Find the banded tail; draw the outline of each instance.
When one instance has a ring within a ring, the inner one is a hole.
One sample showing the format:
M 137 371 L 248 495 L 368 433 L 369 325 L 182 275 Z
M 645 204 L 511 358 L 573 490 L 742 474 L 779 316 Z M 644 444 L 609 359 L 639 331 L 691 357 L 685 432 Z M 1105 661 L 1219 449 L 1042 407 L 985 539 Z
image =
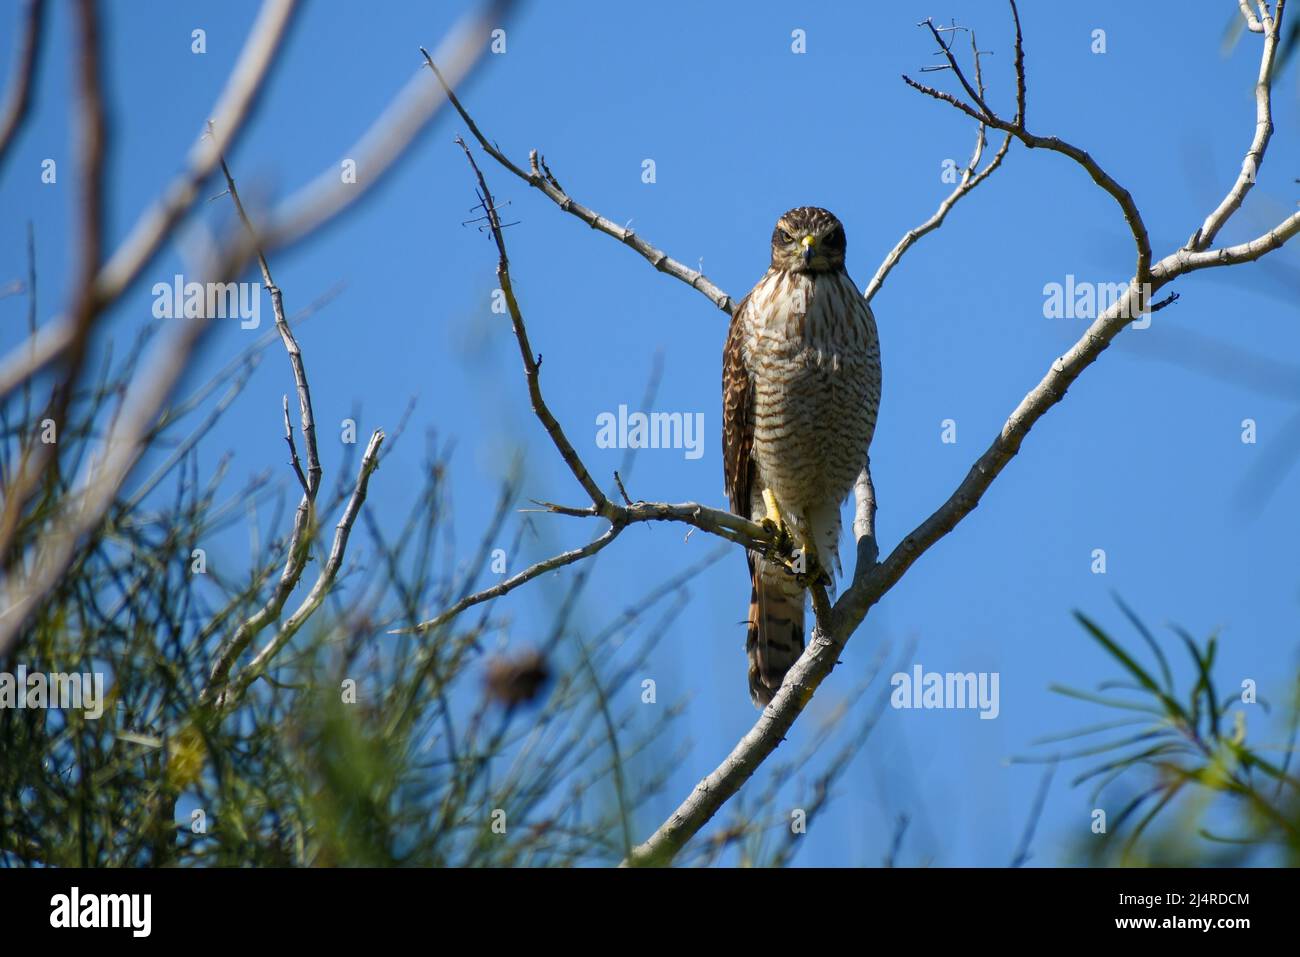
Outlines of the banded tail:
M 750 559 L 751 589 L 746 647 L 749 663 L 748 677 L 751 697 L 756 707 L 764 708 L 777 692 L 787 671 L 801 655 L 804 647 L 805 593 L 790 573 L 779 565 L 751 555 Z

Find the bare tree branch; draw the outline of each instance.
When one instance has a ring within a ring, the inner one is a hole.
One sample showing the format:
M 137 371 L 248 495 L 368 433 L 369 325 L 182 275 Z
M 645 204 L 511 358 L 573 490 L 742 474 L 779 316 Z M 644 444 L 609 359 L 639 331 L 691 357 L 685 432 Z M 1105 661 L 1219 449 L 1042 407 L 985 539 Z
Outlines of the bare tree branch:
M 144 213 L 101 272 L 96 284 L 97 297 L 102 306 L 114 301 L 152 260 L 195 201 L 204 182 L 215 173 L 221 157 L 233 148 L 264 87 L 270 71 L 275 63 L 297 8 L 297 0 L 265 0 L 223 91 L 189 152 L 186 169 L 170 184 L 156 203 Z
M 1210 267 L 1235 265 L 1256 260 L 1267 253 L 1280 248 L 1300 231 L 1300 212 L 1292 215 L 1268 232 L 1247 242 L 1228 247 L 1209 249 L 1199 252 L 1189 252 L 1185 249 L 1180 250 L 1164 261 L 1165 271 L 1160 274 L 1170 277 Z M 1170 264 L 1170 260 L 1176 261 L 1177 265 Z
M 600 536 L 581 548 L 564 552 L 537 563 L 519 574 L 463 599 L 436 616 L 409 628 L 394 629 L 390 633 L 422 632 L 443 625 L 470 607 L 502 596 L 544 573 L 585 558 L 603 548 L 630 525 L 653 522 L 675 522 L 689 525 L 743 547 L 760 551 L 771 549 L 774 543 L 771 534 L 760 525 L 727 511 L 712 508 L 693 502 L 679 503 L 635 502 L 626 507 L 607 502 L 606 514 L 602 514 L 593 507 L 575 508 L 541 502 L 543 511 L 577 517 L 603 517 L 610 521 L 610 527 Z
M 230 150 L 273 63 L 297 0 L 267 0 L 214 112 L 211 137 L 202 133 L 190 152 L 189 165 L 139 221 L 96 278 L 95 301 L 100 311 L 116 299 L 149 263 L 193 204 L 200 186 L 217 169 L 218 157 Z M 293 245 L 346 210 L 382 178 L 436 114 L 444 101 L 416 76 L 347 154 L 358 170 L 356 183 L 343 183 L 339 167 L 333 163 L 299 191 L 278 204 L 257 231 L 265 253 Z M 464 18 L 439 47 L 439 55 L 454 65 L 453 80 L 462 81 L 482 58 L 487 34 L 513 7 L 515 0 L 493 0 Z M 15 349 L 0 362 L 0 398 L 61 355 L 72 345 L 74 329 L 64 316 L 43 327 L 35 342 Z M 245 241 L 231 258 L 235 261 L 254 256 L 251 241 Z
M 285 436 L 291 455 L 291 465 L 301 488 L 306 494 L 309 490 L 309 485 L 306 476 L 303 472 L 295 441 L 294 441 L 291 421 L 289 415 L 287 394 L 282 399 L 282 409 L 285 428 Z

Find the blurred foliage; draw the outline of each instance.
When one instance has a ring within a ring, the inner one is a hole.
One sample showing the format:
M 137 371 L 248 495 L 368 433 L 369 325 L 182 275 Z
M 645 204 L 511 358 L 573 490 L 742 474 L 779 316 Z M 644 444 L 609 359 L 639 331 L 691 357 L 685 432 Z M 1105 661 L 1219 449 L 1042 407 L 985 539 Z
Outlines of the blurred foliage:
M 1084 630 L 1118 665 L 1124 677 L 1104 682 L 1093 692 L 1055 684 L 1051 689 L 1063 695 L 1095 704 L 1122 715 L 1113 720 L 1037 740 L 1036 745 L 1055 745 L 1096 735 L 1113 735 L 1108 740 L 1036 760 L 1091 762 L 1071 783 L 1091 786 L 1089 808 L 1105 811 L 1105 831 L 1076 841 L 1070 863 L 1182 866 L 1300 863 L 1300 781 L 1291 770 L 1300 719 L 1300 670 L 1282 681 L 1287 696 L 1286 743 L 1270 743 L 1261 731 L 1271 707 L 1251 679 L 1215 683 L 1219 644 L 1216 634 L 1199 643 L 1182 627 L 1171 627 L 1190 661 L 1190 687 L 1179 693 L 1169 657 L 1152 632 L 1122 600 L 1119 605 L 1155 665 L 1142 665 L 1140 651 L 1127 647 L 1082 612 L 1075 615 Z
M 483 586 L 493 546 L 512 536 L 511 562 L 526 551 L 516 513 L 518 481 L 506 479 L 489 528 L 468 563 L 455 540 L 448 486 L 450 456 L 431 437 L 419 494 L 405 519 L 387 536 L 366 505 L 335 590 L 231 712 L 218 718 L 199 704 L 219 643 L 263 603 L 283 564 L 295 485 L 263 475 L 223 498 L 228 459 L 202 480 L 198 444 L 246 383 L 263 350 L 279 340 L 273 331 L 165 415 L 144 464 L 34 621 L 0 665 L 0 672 L 103 672 L 108 701 L 97 721 L 74 709 L 0 709 L 0 866 L 293 865 L 561 865 L 618 862 L 633 836 L 653 822 L 633 820 L 675 762 L 663 755 L 662 733 L 680 711 L 680 702 L 642 707 L 639 687 L 647 654 L 685 607 L 692 579 L 727 550 L 721 548 L 647 592 L 586 609 L 579 600 L 593 568 L 591 561 L 535 583 L 543 612 L 519 626 L 484 603 L 430 633 L 391 635 Z M 130 382 L 143 339 L 121 363 L 106 361 L 96 384 L 74 396 L 69 424 L 60 434 L 60 465 L 26 511 L 6 568 L 31 559 L 85 455 Z M 44 398 L 30 386 L 0 407 L 0 477 L 5 487 L 38 438 Z M 355 472 L 355 452 L 347 448 L 332 491 L 320 491 L 312 559 L 285 614 L 310 587 Z M 372 498 L 399 475 L 381 470 L 372 481 Z M 247 525 L 248 556 L 238 559 L 239 524 Z M 241 665 L 275 632 L 273 626 L 244 653 Z M 206 568 L 198 574 L 193 549 L 207 548 Z

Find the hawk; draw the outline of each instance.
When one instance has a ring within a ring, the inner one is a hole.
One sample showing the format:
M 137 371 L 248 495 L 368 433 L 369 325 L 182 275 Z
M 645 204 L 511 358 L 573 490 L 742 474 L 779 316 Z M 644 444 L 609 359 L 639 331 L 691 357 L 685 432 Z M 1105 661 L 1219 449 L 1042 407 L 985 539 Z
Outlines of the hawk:
M 833 583 L 839 569 L 838 548 L 842 504 L 868 460 L 868 448 L 876 423 L 882 382 L 877 330 L 871 309 L 845 270 L 846 232 L 837 217 L 822 208 L 800 207 L 781 215 L 771 236 L 771 267 L 733 312 L 723 358 L 723 442 L 725 485 L 733 512 L 774 529 L 806 557 L 808 568 Z M 750 693 L 756 707 L 765 708 L 804 649 L 805 589 L 802 579 L 776 554 L 747 553 L 751 587 L 746 644 Z

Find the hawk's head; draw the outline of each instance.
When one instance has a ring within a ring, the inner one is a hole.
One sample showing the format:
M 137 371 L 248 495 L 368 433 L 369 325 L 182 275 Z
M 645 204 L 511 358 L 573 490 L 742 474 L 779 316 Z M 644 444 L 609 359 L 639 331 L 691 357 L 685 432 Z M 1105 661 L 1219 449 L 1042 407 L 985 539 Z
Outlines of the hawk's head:
M 846 244 L 845 231 L 839 220 L 827 210 L 816 207 L 799 207 L 786 212 L 778 221 L 772 235 L 772 267 L 779 270 L 795 272 L 831 272 L 843 269 Z

